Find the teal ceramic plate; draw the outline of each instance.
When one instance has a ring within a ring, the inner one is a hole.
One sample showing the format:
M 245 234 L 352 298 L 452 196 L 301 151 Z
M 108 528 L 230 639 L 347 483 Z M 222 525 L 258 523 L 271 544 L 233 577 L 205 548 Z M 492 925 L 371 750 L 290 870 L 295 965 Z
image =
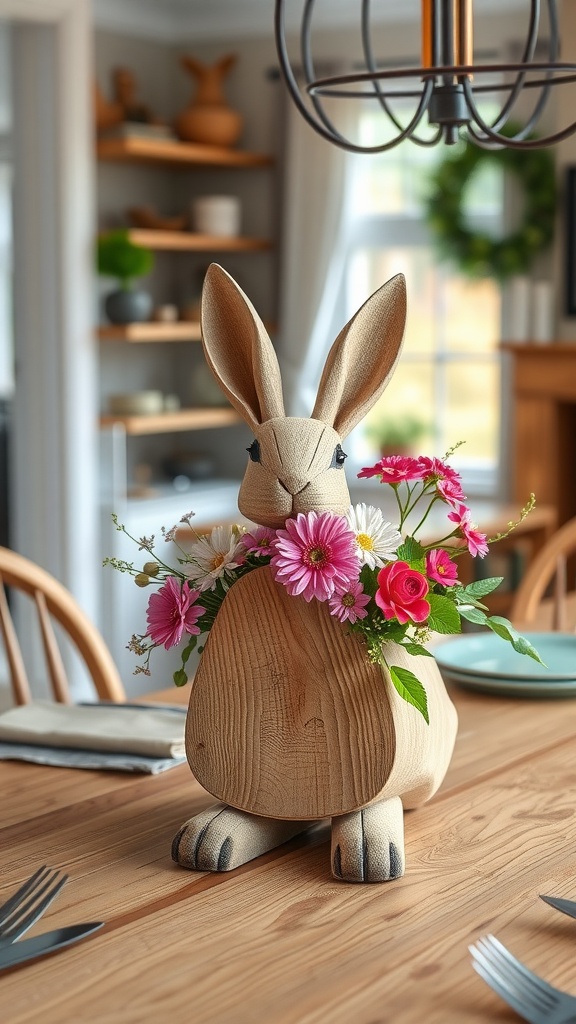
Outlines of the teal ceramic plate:
M 576 683 L 576 635 L 561 633 L 528 633 L 524 634 L 540 655 L 546 667 L 526 656 L 517 654 L 508 642 L 492 633 L 464 635 L 438 645 L 433 652 L 440 669 L 448 671 L 452 676 L 489 680 L 504 680 L 520 682 L 536 682 L 547 685 L 553 682 L 563 681 Z
M 486 676 L 477 676 L 471 673 L 452 672 L 444 668 L 440 668 L 443 679 L 448 684 L 454 684 L 465 689 L 487 694 L 520 698 L 576 698 L 576 679 L 567 680 L 547 679 L 532 680 L 520 679 L 504 679 Z

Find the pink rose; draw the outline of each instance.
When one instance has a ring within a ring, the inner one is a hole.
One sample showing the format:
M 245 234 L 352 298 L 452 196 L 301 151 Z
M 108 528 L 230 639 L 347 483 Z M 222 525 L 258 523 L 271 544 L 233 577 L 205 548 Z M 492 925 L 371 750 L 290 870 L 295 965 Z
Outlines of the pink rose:
M 375 596 L 375 600 L 386 619 L 397 619 L 399 623 L 404 624 L 409 621 L 416 622 L 424 622 L 430 614 L 430 603 L 424 599 L 430 588 L 425 577 L 419 572 L 410 568 L 407 562 L 397 561 L 385 565 L 380 571 L 377 577 L 379 588 Z

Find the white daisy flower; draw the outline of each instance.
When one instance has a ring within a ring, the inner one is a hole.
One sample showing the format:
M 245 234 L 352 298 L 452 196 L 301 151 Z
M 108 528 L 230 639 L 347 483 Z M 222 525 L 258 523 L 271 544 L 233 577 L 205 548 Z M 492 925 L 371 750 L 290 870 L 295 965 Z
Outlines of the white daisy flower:
M 194 543 L 187 556 L 189 564 L 187 571 L 190 577 L 199 589 L 203 591 L 214 588 L 218 579 L 223 577 L 226 571 L 238 568 L 243 562 L 245 558 L 245 550 L 239 541 L 243 531 L 237 526 L 218 526 L 213 528 L 209 536 L 203 537 Z
M 384 520 L 382 510 L 359 502 L 356 506 L 351 506 L 347 517 L 351 528 L 354 532 L 356 537 L 357 553 L 363 563 L 373 569 L 382 567 L 385 562 L 396 560 L 396 551 L 402 541 L 402 537 L 398 530 L 390 523 Z

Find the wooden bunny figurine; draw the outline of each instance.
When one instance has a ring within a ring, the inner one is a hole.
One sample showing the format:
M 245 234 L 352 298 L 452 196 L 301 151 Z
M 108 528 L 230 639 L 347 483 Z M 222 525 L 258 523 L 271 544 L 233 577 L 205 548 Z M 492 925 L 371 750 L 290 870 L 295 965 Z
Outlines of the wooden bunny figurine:
M 228 591 L 209 636 L 191 693 L 186 729 L 187 759 L 196 778 L 220 802 L 186 822 L 173 842 L 173 857 L 181 865 L 198 870 L 227 871 L 273 848 L 322 818 L 332 818 L 332 872 L 339 880 L 375 882 L 395 878 L 404 872 L 403 809 L 421 805 L 437 790 L 449 765 L 457 729 L 457 717 L 434 660 L 393 645 L 393 663 L 414 671 L 427 690 L 430 724 L 397 694 L 384 668 L 369 661 L 363 641 L 331 615 L 325 602 L 290 596 L 266 564 L 241 577 Z M 242 513 L 257 524 L 277 528 L 300 512 L 327 511 L 345 515 L 350 505 L 341 442 L 384 391 L 399 356 L 405 321 L 405 281 L 400 274 L 379 289 L 343 328 L 327 357 L 312 417 L 285 417 L 278 360 L 262 322 L 246 296 L 224 270 L 213 263 L 205 278 L 202 306 L 203 340 L 207 362 L 233 405 L 255 433 L 238 503 Z

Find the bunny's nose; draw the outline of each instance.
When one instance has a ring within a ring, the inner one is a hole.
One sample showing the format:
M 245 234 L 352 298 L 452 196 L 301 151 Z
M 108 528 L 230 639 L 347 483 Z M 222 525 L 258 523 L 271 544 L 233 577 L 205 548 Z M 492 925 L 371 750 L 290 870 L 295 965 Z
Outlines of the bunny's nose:
M 278 479 L 280 484 L 289 494 L 293 496 L 305 489 L 309 482 L 306 478 L 291 474 L 285 474 L 282 479 Z

